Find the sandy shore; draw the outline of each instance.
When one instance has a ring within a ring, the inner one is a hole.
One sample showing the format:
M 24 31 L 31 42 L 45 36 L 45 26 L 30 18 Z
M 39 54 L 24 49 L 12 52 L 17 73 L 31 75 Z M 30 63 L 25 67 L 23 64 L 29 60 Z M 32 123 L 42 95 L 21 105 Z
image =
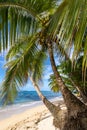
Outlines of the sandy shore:
M 8 118 L 1 121 L 0 122 L 0 130 L 55 130 L 55 127 L 53 125 L 53 117 L 52 117 L 50 112 L 48 110 L 44 105 L 39 105 L 41 106 L 37 106 L 35 107 L 30 109 L 18 114 L 16 114 Z M 62 100 L 57 101 L 60 102 L 62 102 Z

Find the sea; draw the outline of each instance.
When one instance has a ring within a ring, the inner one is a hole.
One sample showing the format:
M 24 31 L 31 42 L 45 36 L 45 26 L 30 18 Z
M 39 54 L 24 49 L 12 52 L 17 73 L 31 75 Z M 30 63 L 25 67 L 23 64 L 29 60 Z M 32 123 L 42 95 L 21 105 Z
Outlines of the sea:
M 36 92 L 37 91 L 19 91 L 17 96 L 16 99 L 15 99 L 13 104 L 8 104 L 10 105 L 3 106 L 1 100 L 0 103 L 0 120 L 2 120 L 11 116 L 14 114 L 17 114 L 22 112 L 28 109 L 32 108 L 36 106 L 42 105 L 43 104 L 41 100 Z M 62 98 L 61 94 L 60 92 L 56 93 L 55 93 L 51 91 L 41 91 L 46 98 L 51 101 L 60 100 L 58 99 Z
M 10 104 L 10 106 L 12 105 L 15 104 L 13 105 L 17 104 L 30 103 L 41 101 L 41 100 L 38 95 L 36 91 L 22 91 L 18 92 L 17 96 L 13 103 L 14 104 Z M 62 95 L 59 93 L 55 93 L 51 91 L 41 91 L 44 96 L 48 99 L 52 99 L 60 96 Z M 0 101 L 0 107 L 4 107 L 2 105 L 2 101 Z

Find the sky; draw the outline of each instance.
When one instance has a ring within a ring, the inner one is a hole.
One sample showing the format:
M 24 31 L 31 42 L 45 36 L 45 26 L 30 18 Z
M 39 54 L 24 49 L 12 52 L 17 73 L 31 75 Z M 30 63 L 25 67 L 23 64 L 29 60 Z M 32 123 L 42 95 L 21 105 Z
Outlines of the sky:
M 5 74 L 5 70 L 4 65 L 5 64 L 4 55 L 2 54 L 0 54 L 0 85 L 2 80 L 3 80 Z
M 52 70 L 49 59 L 47 59 L 45 63 L 45 64 L 44 68 L 45 66 L 44 71 L 45 69 L 43 79 L 43 84 L 41 84 L 39 85 L 41 89 L 41 90 L 45 90 L 49 91 L 50 89 L 49 85 L 48 87 L 49 82 L 48 84 L 49 75 L 52 74 Z M 0 86 L 4 78 L 5 74 L 5 67 L 4 69 L 5 62 L 5 58 L 4 54 L 0 54 Z M 34 90 L 34 89 L 30 81 L 27 81 L 29 82 L 20 89 L 20 90 L 27 91 L 25 90 L 30 91 Z

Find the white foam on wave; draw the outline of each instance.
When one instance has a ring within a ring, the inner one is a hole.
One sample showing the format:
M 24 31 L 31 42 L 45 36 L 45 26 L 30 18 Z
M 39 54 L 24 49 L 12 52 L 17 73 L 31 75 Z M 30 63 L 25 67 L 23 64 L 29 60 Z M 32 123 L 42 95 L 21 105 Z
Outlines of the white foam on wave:
M 44 104 L 41 102 L 43 101 L 34 101 L 32 102 L 28 102 L 19 104 L 15 104 L 4 107 L 1 107 L 0 110 L 0 120 L 10 117 L 10 116 L 24 112 L 24 111 L 34 107 L 37 106 Z M 62 100 L 62 99 L 61 95 L 60 97 L 58 97 L 50 99 L 51 102 L 58 101 L 58 100 Z
M 3 107 L 0 108 L 0 112 L 9 110 L 13 110 L 18 109 L 24 107 L 31 107 L 35 105 L 36 104 L 40 103 L 42 101 L 35 101 L 31 102 L 23 103 L 19 104 L 15 104 Z
M 18 104 L 15 104 L 3 107 L 0 107 L 0 112 L 8 111 L 12 110 L 16 110 L 21 108 L 25 108 L 28 107 L 29 108 L 42 104 L 42 101 L 35 101 L 31 102 L 27 102 Z M 58 97 L 50 99 L 51 102 L 56 101 L 64 99 L 60 96 L 61 97 Z

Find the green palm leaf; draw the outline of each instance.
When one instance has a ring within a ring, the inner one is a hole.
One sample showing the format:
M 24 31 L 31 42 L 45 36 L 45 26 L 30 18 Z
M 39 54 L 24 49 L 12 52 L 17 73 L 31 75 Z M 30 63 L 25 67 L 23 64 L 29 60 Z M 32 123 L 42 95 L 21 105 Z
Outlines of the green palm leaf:
M 72 61 L 74 64 L 77 58 L 78 58 L 80 54 L 84 54 L 83 55 L 84 58 L 83 63 L 84 61 L 83 66 L 85 66 L 85 67 L 82 68 L 84 73 L 87 67 L 86 67 L 86 63 L 85 56 L 86 58 L 86 53 L 85 53 L 81 50 L 84 50 L 83 41 L 87 43 L 86 38 L 84 38 L 84 35 L 87 35 L 86 31 L 87 25 L 87 1 L 85 0 L 74 0 L 68 1 L 70 0 L 64 0 L 60 5 L 58 8 L 58 9 L 52 17 L 49 24 L 49 28 L 48 33 L 55 38 L 56 36 L 56 34 L 59 40 L 59 42 L 63 47 L 66 52 L 68 52 L 67 54 L 73 53 L 72 54 Z
M 52 91 L 57 92 L 59 92 L 59 88 L 57 83 L 56 80 L 56 79 L 53 74 L 51 75 L 50 76 L 49 81 L 49 85 Z
M 2 96 L 4 100 L 6 97 L 6 102 L 7 104 L 10 100 L 11 103 L 16 96 L 18 90 L 20 86 L 22 86 L 27 83 L 29 75 L 33 77 L 36 82 L 37 80 L 37 82 L 41 79 L 43 67 L 43 63 L 46 57 L 46 56 L 40 47 L 39 48 L 37 43 L 36 45 L 37 37 L 31 36 L 33 37 L 27 37 L 21 40 L 20 41 L 17 45 L 17 42 L 9 51 L 7 55 L 7 60 L 9 60 L 9 62 L 4 66 L 7 67 L 5 79 L 3 82 L 2 87 L 3 85 L 2 92 Z M 13 90 L 14 88 L 14 92 Z M 13 98 L 12 96 L 13 94 Z

